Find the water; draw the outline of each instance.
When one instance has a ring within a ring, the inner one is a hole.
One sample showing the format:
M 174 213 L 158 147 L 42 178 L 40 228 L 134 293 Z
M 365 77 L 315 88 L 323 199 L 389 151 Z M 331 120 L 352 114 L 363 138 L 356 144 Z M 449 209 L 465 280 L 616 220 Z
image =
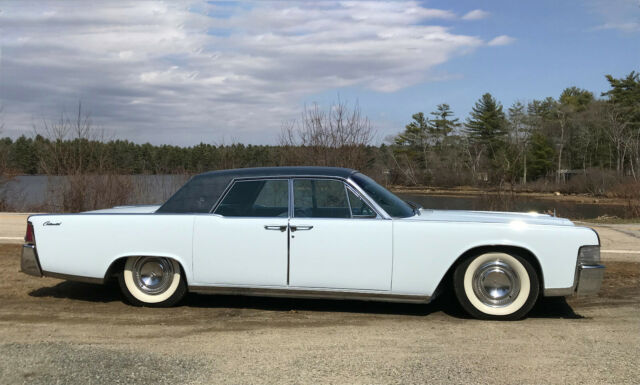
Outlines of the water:
M 65 176 L 24 175 L 15 177 L 10 180 L 0 184 L 0 199 L 4 199 L 5 203 L 11 211 L 59 211 L 58 207 L 62 207 L 61 200 L 61 192 L 64 188 L 65 183 L 69 183 L 69 178 Z M 130 192 L 130 196 L 126 202 L 118 202 L 118 204 L 159 204 L 164 202 L 181 186 L 186 182 L 189 176 L 183 175 L 128 175 L 126 176 L 116 176 L 113 182 L 124 182 Z
M 628 206 L 617 204 L 592 203 L 593 198 L 585 198 L 585 202 L 579 202 L 517 195 L 499 196 L 494 195 L 476 196 L 451 196 L 401 193 L 397 195 L 404 199 L 417 203 L 428 209 L 463 210 L 498 211 L 531 212 L 554 214 L 559 217 L 578 219 L 596 218 L 602 216 L 616 216 L 622 218 L 627 218 Z
M 529 212 L 534 211 L 541 213 L 556 213 L 556 216 L 577 219 L 594 218 L 605 215 L 625 218 L 629 209 L 624 205 L 593 203 L 591 198 L 585 198 L 585 202 L 579 202 L 513 195 L 498 196 L 489 194 L 477 196 L 457 196 L 408 193 L 398 193 L 402 198 L 419 204 L 428 209 L 509 211 Z M 37 208 L 54 211 L 59 205 L 59 196 L 55 193 L 65 181 L 65 176 L 54 176 L 28 175 L 18 176 L 0 186 L 0 194 L 5 200 L 9 209 L 16 211 L 31 211 Z M 131 200 L 122 204 L 138 203 L 158 204 L 163 202 L 186 181 L 187 177 L 183 175 L 132 175 L 135 192 Z

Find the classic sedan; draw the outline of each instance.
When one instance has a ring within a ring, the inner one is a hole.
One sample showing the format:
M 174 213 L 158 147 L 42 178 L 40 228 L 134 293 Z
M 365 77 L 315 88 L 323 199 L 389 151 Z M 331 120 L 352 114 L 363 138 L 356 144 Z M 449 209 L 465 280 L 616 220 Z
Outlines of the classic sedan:
M 513 320 L 525 317 L 540 296 L 561 296 L 596 293 L 600 288 L 604 267 L 600 263 L 600 244 L 598 234 L 590 228 L 574 226 L 570 220 L 532 213 L 521 213 L 429 210 L 407 203 L 361 173 L 350 169 L 322 167 L 274 167 L 214 171 L 194 176 L 162 206 L 130 206 L 73 214 L 30 215 L 22 254 L 22 271 L 27 274 L 98 283 L 117 277 L 125 299 L 132 304 L 143 306 L 170 306 L 179 302 L 187 292 L 294 297 L 349 299 L 426 303 L 445 290 L 452 290 L 463 308 L 476 318 Z

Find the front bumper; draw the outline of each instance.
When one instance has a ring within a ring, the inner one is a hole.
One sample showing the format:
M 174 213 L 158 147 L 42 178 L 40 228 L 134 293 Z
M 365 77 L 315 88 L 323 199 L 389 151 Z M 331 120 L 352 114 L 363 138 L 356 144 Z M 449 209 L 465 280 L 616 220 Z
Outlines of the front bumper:
M 545 288 L 544 295 L 548 297 L 555 296 L 568 296 L 575 295 L 580 296 L 597 294 L 600 290 L 604 274 L 605 266 L 600 264 L 586 265 L 580 264 L 576 266 L 574 283 L 571 287 L 563 288 Z
M 21 255 L 21 271 L 27 274 L 40 277 L 42 276 L 42 270 L 41 270 L 36 250 L 35 245 L 29 244 L 23 244 Z
M 605 267 L 604 265 L 579 265 L 576 274 L 576 286 L 575 291 L 576 295 L 587 295 L 596 294 L 600 290 L 603 279 Z

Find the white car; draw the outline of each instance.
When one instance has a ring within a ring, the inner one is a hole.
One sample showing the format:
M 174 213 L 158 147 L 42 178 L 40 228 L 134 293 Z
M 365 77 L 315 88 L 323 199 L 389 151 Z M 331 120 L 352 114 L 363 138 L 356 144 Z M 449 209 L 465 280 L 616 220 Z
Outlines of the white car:
M 569 220 L 539 214 L 432 210 L 418 208 L 405 202 L 361 173 L 351 169 L 320 167 L 275 167 L 214 171 L 195 176 L 161 206 L 128 206 L 75 214 L 30 215 L 22 254 L 22 271 L 28 274 L 99 283 L 117 276 L 125 297 L 131 304 L 149 306 L 171 306 L 181 300 L 187 292 L 293 297 L 327 298 L 426 303 L 443 290 L 453 290 L 462 307 L 474 317 L 486 319 L 518 319 L 526 315 L 540 296 L 563 296 L 595 293 L 600 289 L 604 268 L 600 263 L 600 244 L 598 234 L 590 228 L 577 227 Z

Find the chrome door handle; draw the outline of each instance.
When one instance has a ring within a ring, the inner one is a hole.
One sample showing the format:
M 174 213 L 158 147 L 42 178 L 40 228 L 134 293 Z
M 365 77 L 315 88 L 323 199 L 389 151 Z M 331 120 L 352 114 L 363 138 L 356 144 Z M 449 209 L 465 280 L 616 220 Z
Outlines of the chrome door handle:
M 291 225 L 290 228 L 292 232 L 300 230 L 301 231 L 306 230 L 310 230 L 314 227 L 313 226 L 307 225 Z
M 264 225 L 264 228 L 267 230 L 277 230 L 282 232 L 286 231 L 287 227 L 286 225 Z

